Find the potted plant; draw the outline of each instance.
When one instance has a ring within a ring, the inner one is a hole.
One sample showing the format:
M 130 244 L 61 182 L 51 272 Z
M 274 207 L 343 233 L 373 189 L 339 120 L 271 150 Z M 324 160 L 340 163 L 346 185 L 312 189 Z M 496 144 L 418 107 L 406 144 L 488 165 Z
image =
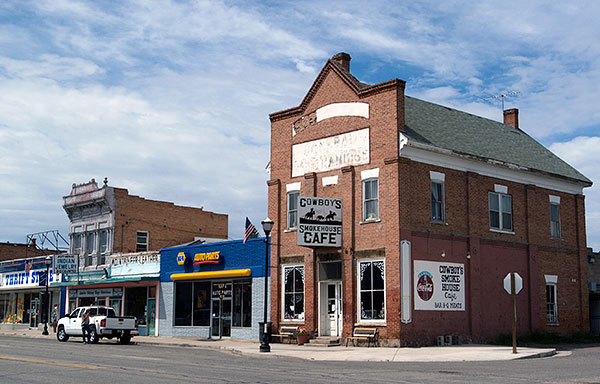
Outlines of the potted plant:
M 52 327 L 54 333 L 56 333 L 57 323 L 57 321 L 52 321 L 50 324 Z
M 310 338 L 310 332 L 303 328 L 298 328 L 295 333 L 297 339 L 297 343 L 298 345 L 302 345 L 307 342 Z

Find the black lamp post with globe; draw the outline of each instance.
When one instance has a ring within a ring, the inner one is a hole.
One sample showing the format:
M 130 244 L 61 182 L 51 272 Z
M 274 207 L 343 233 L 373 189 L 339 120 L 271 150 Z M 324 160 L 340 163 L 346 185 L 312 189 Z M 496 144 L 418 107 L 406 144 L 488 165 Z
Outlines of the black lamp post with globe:
M 264 313 L 263 322 L 259 324 L 260 345 L 259 352 L 270 352 L 269 340 L 271 331 L 271 323 L 267 321 L 268 295 L 269 259 L 269 236 L 274 224 L 272 220 L 267 217 L 266 219 L 261 222 L 266 237 L 265 240 L 265 266 L 264 273 Z
M 50 302 L 49 295 L 49 269 L 52 263 L 52 257 L 48 255 L 45 259 L 46 273 L 46 277 L 45 300 L 41 301 L 43 302 L 42 312 L 44 316 L 43 318 L 44 322 L 44 327 L 42 335 L 48 335 L 48 328 L 49 306 Z

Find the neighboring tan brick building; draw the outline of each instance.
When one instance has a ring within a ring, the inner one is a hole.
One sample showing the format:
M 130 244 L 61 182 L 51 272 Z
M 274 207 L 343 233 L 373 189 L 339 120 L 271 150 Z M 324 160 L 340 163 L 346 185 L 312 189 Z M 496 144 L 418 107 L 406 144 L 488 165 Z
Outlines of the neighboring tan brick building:
M 154 251 L 192 241 L 199 237 L 219 239 L 227 239 L 228 229 L 228 215 L 205 211 L 200 208 L 178 206 L 169 202 L 150 200 L 129 194 L 127 189 L 108 186 L 106 178 L 101 189 L 93 178 L 90 182 L 78 185 L 73 184 L 70 195 L 63 197 L 63 207 L 70 219 L 70 253 L 80 255 L 80 266 L 94 266 L 107 264 L 106 256 L 116 252 L 123 253 Z
M 299 106 L 271 114 L 271 176 L 268 182 L 269 216 L 276 222 L 272 234 L 271 318 L 274 331 L 286 324 L 298 324 L 321 335 L 349 337 L 357 326 L 376 327 L 383 345 L 413 345 L 434 344 L 440 335 L 460 336 L 465 340 L 484 341 L 511 331 L 511 301 L 502 284 L 508 272 L 517 272 L 523 279 L 523 289 L 517 296 L 518 329 L 521 334 L 535 331 L 568 332 L 589 330 L 585 217 L 583 189 L 592 182 L 530 137 L 518 127 L 518 110 L 504 111 L 504 124 L 404 95 L 405 81 L 396 79 L 373 85 L 362 84 L 350 74 L 350 56 L 342 52 L 329 59 Z M 311 229 L 326 231 L 327 226 L 303 226 L 298 220 L 317 217 L 313 211 L 300 216 L 299 197 L 341 198 L 342 247 L 303 247 L 297 245 L 298 227 L 303 237 Z

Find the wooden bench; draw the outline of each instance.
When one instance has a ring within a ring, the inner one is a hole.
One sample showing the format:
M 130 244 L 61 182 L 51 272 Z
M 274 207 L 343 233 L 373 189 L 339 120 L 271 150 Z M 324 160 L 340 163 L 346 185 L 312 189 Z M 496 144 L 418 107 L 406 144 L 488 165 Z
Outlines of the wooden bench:
M 296 332 L 298 328 L 297 326 L 283 326 L 279 328 L 279 333 L 277 334 L 272 334 L 271 337 L 273 339 L 279 339 L 279 342 L 282 343 L 284 342 L 284 339 L 289 345 L 295 337 L 296 336 Z
M 377 333 L 377 329 L 375 328 L 359 327 L 354 328 L 352 337 L 346 337 L 346 348 L 348 345 L 348 341 L 352 340 L 352 345 L 355 346 L 355 341 L 362 340 L 367 340 L 368 346 L 369 348 L 372 340 L 374 345 L 375 344 Z

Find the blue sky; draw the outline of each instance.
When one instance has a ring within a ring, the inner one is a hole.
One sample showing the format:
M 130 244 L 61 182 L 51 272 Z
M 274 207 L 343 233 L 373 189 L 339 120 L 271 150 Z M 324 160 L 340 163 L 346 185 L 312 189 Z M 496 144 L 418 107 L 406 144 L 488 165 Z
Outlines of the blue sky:
M 600 180 L 600 90 L 600 22 L 600 3 L 594 1 L 564 2 L 475 1 L 419 2 L 362 1 L 325 2 L 177 1 L 0 1 L 0 241 L 24 242 L 27 234 L 55 228 L 68 235 L 68 219 L 62 208 L 62 196 L 69 194 L 71 184 L 108 177 L 110 185 L 129 189 L 131 194 L 229 214 L 231 238 L 241 238 L 246 215 L 257 225 L 266 215 L 266 165 L 269 159 L 269 113 L 298 105 L 327 59 L 341 50 L 352 55 L 351 72 L 362 82 L 375 83 L 397 77 L 407 81 L 406 94 L 497 120 L 503 119 L 499 102 L 488 97 L 512 90 L 521 94 L 505 99 L 506 108 L 520 108 L 520 127 L 598 184 Z M 600 187 L 586 188 L 588 244 L 600 251 Z

